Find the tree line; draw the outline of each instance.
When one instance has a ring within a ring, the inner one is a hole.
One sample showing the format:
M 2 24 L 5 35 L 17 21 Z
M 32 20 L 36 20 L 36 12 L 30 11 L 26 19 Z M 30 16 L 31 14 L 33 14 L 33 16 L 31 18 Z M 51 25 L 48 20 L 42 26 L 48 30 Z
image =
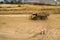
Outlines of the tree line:
M 11 1 L 12 2 L 7 2 L 1 1 L 0 4 L 22 4 L 22 2 L 18 2 L 20 1 L 17 2 Z

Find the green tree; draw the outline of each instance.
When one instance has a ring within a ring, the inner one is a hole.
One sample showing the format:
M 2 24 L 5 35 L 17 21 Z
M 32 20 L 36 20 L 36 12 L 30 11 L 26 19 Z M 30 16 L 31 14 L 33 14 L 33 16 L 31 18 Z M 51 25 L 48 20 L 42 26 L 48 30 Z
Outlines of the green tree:
M 3 4 L 5 2 L 1 1 L 0 4 Z
M 12 1 L 9 3 L 13 4 L 15 2 Z

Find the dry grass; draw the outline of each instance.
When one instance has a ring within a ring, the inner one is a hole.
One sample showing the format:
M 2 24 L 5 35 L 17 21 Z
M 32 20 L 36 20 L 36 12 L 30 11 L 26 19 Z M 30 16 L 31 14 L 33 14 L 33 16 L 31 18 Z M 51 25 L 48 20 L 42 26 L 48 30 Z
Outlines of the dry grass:
M 43 12 L 44 11 L 50 13 L 56 13 L 54 14 L 58 13 L 59 14 L 60 13 L 59 9 L 60 11 L 60 6 L 49 6 L 41 5 L 43 6 L 37 5 L 30 5 L 27 4 L 23 5 L 19 5 L 22 7 L 18 7 L 18 5 L 16 5 L 17 7 L 12 8 L 14 7 L 8 8 L 0 8 L 0 13 L 9 13 L 7 14 L 12 13 L 10 14 L 17 13 L 17 14 L 20 13 L 30 13 L 39 12 Z

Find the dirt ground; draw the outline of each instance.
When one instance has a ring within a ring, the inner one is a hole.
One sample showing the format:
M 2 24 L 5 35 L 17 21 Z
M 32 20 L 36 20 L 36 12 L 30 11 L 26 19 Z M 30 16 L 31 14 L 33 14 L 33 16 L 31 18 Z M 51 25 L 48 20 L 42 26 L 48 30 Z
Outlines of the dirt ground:
M 48 18 L 48 20 L 35 20 L 37 21 L 31 20 L 29 19 L 29 15 L 24 15 L 26 16 L 22 15 L 23 16 L 19 15 L 14 15 L 16 16 L 10 15 L 11 16 L 7 15 L 9 16 L 5 15 L 7 16 L 0 15 L 0 40 L 60 40 L 60 14 L 51 14 Z M 41 35 L 39 34 L 41 29 L 43 29 L 41 28 L 45 29 L 46 33 L 43 35 Z

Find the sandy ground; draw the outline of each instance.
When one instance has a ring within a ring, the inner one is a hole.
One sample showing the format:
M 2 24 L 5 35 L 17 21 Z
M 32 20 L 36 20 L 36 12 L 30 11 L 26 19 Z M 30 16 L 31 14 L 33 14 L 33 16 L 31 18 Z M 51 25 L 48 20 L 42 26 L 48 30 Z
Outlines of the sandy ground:
M 19 15 L 11 15 L 13 16 L 9 15 L 7 15 L 3 16 L 5 15 L 0 15 L 0 40 L 60 40 L 60 14 L 51 14 L 48 18 L 48 20 L 38 20 L 34 21 L 29 19 L 29 15 L 24 15 L 26 16 L 22 15 L 23 16 Z M 46 32 L 45 35 L 40 35 L 39 33 L 42 28 L 45 29 Z

